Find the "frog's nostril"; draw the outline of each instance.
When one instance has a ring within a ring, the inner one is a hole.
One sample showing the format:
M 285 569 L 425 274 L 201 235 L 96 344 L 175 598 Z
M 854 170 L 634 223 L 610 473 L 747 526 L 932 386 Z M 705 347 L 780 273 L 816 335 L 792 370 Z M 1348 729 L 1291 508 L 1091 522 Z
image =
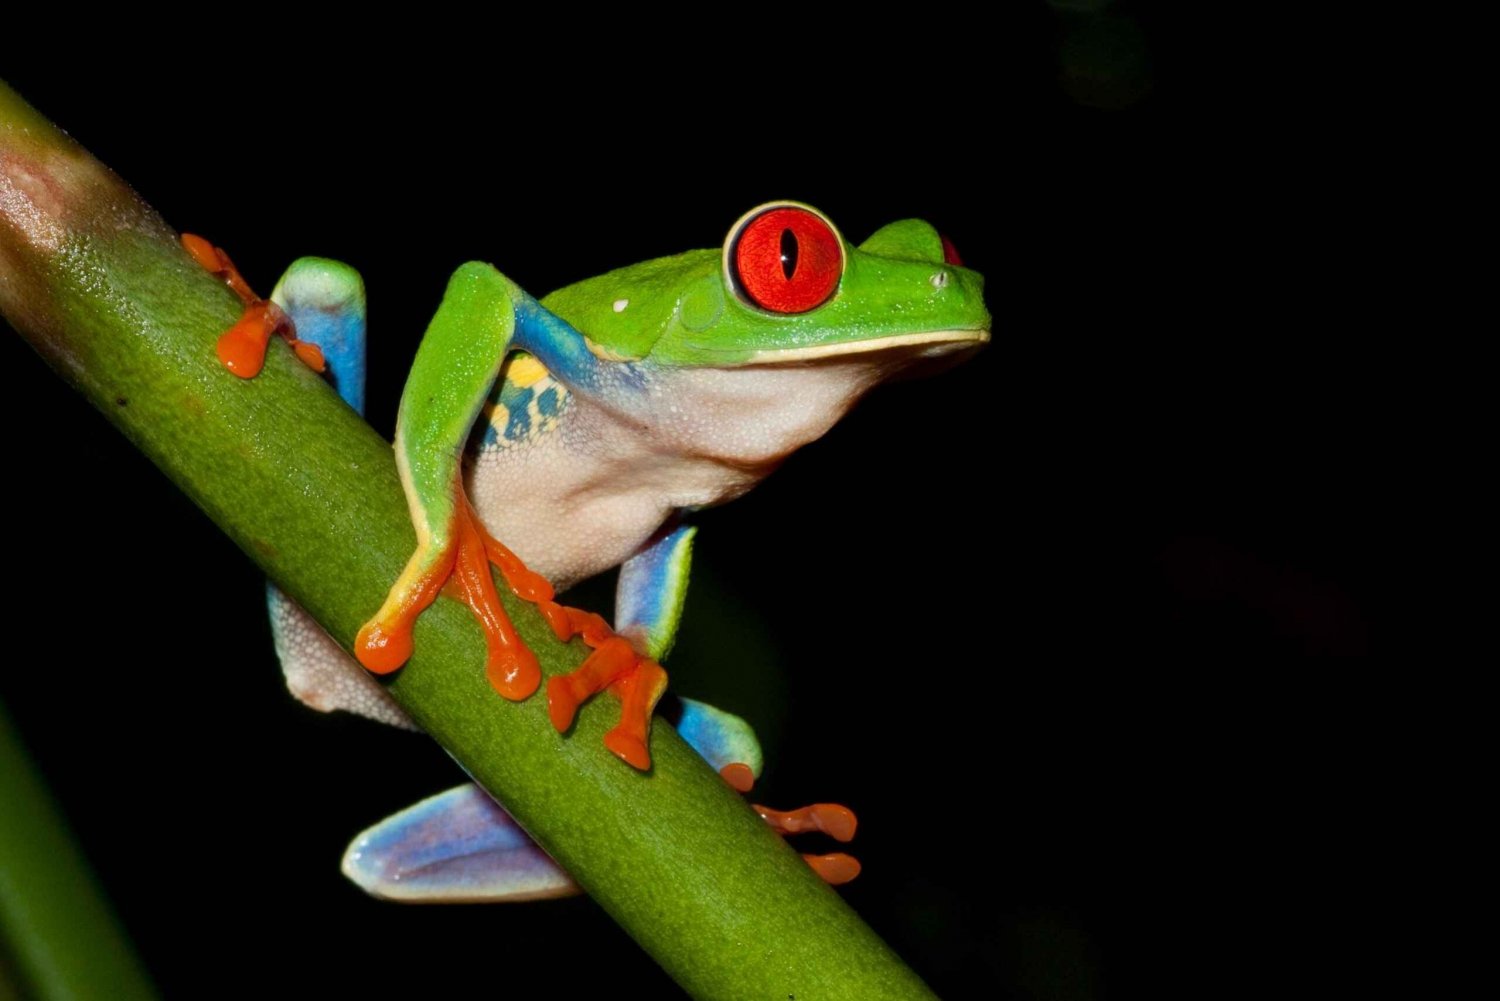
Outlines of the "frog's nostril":
M 945 235 L 940 234 L 940 238 L 944 255 L 944 262 L 950 265 L 963 267 L 962 261 L 952 241 Z

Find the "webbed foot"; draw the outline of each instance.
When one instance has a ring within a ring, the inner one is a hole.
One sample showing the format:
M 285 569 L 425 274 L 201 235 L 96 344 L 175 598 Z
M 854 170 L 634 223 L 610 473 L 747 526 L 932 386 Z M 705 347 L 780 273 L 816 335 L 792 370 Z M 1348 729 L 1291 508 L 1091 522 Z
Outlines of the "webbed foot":
M 549 716 L 559 733 L 569 728 L 581 703 L 608 687 L 622 700 L 621 722 L 603 738 L 610 751 L 639 771 L 649 769 L 651 761 L 647 744 L 652 711 L 667 687 L 667 673 L 653 660 L 638 652 L 631 640 L 613 631 L 600 615 L 556 603 L 551 583 L 525 566 L 514 553 L 488 533 L 470 505 L 460 483 L 455 485 L 453 514 L 443 540 L 423 539 L 377 615 L 361 628 L 355 640 L 356 657 L 365 668 L 380 675 L 394 672 L 410 658 L 413 650 L 412 631 L 417 618 L 445 588 L 468 605 L 484 632 L 488 649 L 486 672 L 492 687 L 510 701 L 526 700 L 539 686 L 541 674 L 537 659 L 518 635 L 496 592 L 490 568 L 492 562 L 516 597 L 535 604 L 560 642 L 581 636 L 592 652 L 574 672 L 552 678 L 548 687 Z
M 459 483 L 447 539 L 422 541 L 376 616 L 362 627 L 355 640 L 355 653 L 361 664 L 376 674 L 393 673 L 409 659 L 413 650 L 412 629 L 417 617 L 446 586 L 468 605 L 485 634 L 488 651 L 485 671 L 493 688 L 508 700 L 522 701 L 539 687 L 541 675 L 537 659 L 519 637 L 496 592 L 489 564 L 493 561 L 514 594 L 525 601 L 551 603 L 553 588 L 546 579 L 526 568 L 519 558 L 490 535 L 474 513 Z
M 839 804 L 819 803 L 789 811 L 779 811 L 756 803 L 751 806 L 775 832 L 784 836 L 814 831 L 823 833 L 842 843 L 852 841 L 857 827 L 857 819 L 852 810 Z M 831 885 L 840 885 L 850 882 L 860 874 L 861 866 L 857 859 L 844 852 L 819 855 L 804 853 L 802 857 L 820 878 Z M 748 793 L 753 786 L 755 777 L 751 767 L 742 763 L 728 763 L 719 770 L 721 775 L 737 792 Z
M 562 733 L 572 725 L 580 704 L 609 687 L 622 700 L 620 722 L 605 735 L 604 742 L 610 751 L 637 770 L 648 770 L 651 764 L 647 742 L 653 709 L 667 687 L 667 673 L 658 663 L 639 651 L 631 639 L 613 631 L 599 615 L 543 601 L 542 610 L 560 641 L 580 636 L 593 651 L 575 671 L 548 680 L 548 709 L 553 726 Z

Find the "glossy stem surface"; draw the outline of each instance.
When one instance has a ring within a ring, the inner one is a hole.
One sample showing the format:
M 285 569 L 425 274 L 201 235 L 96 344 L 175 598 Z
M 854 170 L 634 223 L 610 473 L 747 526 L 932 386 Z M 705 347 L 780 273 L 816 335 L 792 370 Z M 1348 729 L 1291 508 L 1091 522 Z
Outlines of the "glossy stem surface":
M 115 176 L 0 83 L 0 312 L 54 367 L 178 484 L 280 587 L 304 605 L 346 648 L 403 566 L 415 542 L 391 447 L 278 341 L 256 379 L 238 379 L 224 370 L 214 352 L 218 335 L 237 320 L 243 306 L 231 291 L 187 256 L 172 230 Z M 484 675 L 484 640 L 465 607 L 444 596 L 416 625 L 416 654 L 389 687 L 394 697 L 471 775 L 504 802 L 521 824 L 689 993 L 700 998 L 884 999 L 932 997 L 923 983 L 670 727 L 658 719 L 651 734 L 652 771 L 638 774 L 606 751 L 601 742 L 619 707 L 600 698 L 584 707 L 570 736 L 556 734 L 541 696 L 515 704 L 496 697 Z M 501 588 L 511 617 L 548 676 L 576 668 L 588 651 L 580 640 L 561 645 L 533 608 Z

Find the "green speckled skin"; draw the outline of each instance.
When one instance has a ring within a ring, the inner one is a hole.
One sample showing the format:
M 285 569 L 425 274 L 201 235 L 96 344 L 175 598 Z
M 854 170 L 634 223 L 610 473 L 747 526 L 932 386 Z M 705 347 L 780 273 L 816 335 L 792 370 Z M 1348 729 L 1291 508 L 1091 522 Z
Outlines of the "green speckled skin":
M 419 546 L 410 566 L 424 572 L 449 542 L 455 501 L 453 486 L 459 469 L 462 445 L 498 373 L 510 346 L 515 323 L 514 303 L 520 292 L 491 266 L 471 262 L 460 267 L 450 280 L 443 304 L 420 345 L 413 373 L 441 373 L 442 378 L 415 378 L 404 396 L 397 438 L 397 450 L 406 457 L 407 474 L 421 499 L 424 523 L 418 526 Z
M 17 330 L 203 508 L 269 576 L 346 645 L 412 553 L 414 538 L 390 446 L 278 342 L 261 375 L 249 381 L 230 377 L 215 360 L 215 338 L 241 313 L 238 299 L 180 250 L 172 231 L 124 185 L 0 84 L 0 307 Z M 666 724 L 652 727 L 653 771 L 639 774 L 599 749 L 617 709 L 606 700 L 584 707 L 573 739 L 559 740 L 541 698 L 515 704 L 496 698 L 476 665 L 484 660 L 482 636 L 464 606 L 442 597 L 417 623 L 415 657 L 389 689 L 402 706 L 522 823 L 683 987 L 698 998 L 907 999 L 931 996 L 920 980 Z M 507 598 L 507 607 L 548 675 L 573 668 L 584 655 L 582 644 L 558 645 L 531 607 Z M 393 941 L 391 961 L 432 961 L 433 957 L 403 957 Z

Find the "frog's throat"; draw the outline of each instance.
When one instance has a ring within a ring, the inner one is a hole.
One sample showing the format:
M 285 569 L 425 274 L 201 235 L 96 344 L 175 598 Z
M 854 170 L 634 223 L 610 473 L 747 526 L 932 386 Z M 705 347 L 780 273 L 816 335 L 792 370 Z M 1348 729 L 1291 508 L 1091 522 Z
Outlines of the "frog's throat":
M 904 334 L 895 336 L 794 348 L 753 351 L 742 364 L 780 364 L 878 352 L 895 349 L 932 346 L 953 349 L 987 343 L 991 336 L 989 329 L 954 329 Z

